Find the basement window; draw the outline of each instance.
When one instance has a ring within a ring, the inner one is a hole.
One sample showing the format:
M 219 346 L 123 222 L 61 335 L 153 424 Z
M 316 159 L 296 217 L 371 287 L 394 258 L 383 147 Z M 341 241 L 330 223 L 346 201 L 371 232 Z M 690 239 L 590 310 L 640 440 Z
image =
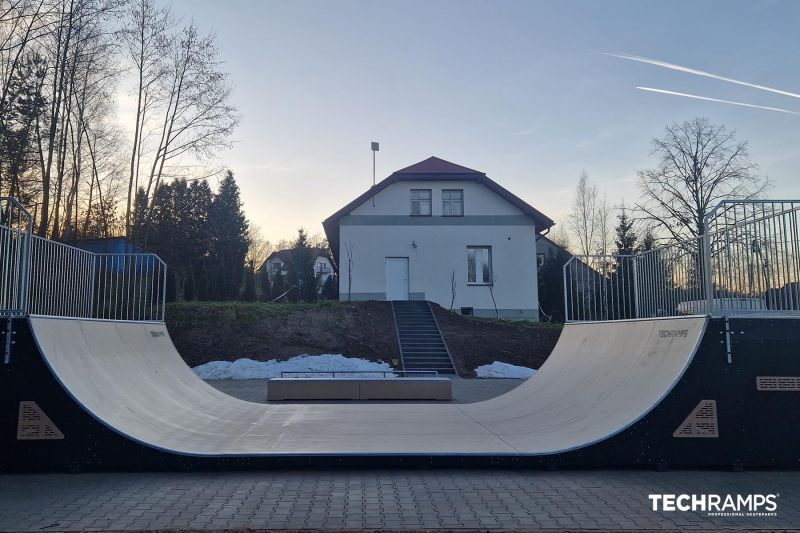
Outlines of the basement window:
M 431 210 L 432 198 L 431 189 L 411 189 L 411 216 L 431 216 L 432 212 Z
M 492 283 L 492 255 L 490 246 L 467 246 L 468 277 L 467 284 L 484 285 L 488 285 Z

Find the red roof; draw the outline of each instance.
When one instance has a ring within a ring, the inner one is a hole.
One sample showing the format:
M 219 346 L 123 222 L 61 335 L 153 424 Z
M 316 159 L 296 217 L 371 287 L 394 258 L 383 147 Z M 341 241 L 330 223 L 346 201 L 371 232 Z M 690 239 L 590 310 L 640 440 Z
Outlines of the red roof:
M 439 158 L 434 156 L 429 157 L 429 158 L 395 172 L 395 174 L 447 174 L 451 173 L 456 174 L 484 174 L 483 172 L 477 171 Z

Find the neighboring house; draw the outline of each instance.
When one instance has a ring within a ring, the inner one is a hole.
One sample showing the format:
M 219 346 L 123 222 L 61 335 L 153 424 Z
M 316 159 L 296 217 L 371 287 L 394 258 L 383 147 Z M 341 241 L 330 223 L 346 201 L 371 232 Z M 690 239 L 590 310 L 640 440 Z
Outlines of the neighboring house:
M 286 279 L 290 266 L 294 261 L 292 249 L 276 250 L 269 256 L 264 264 L 271 283 L 272 282 L 279 271 Z M 333 263 L 325 250 L 321 248 L 309 248 L 314 259 L 314 271 L 319 281 L 319 291 L 330 276 L 334 275 Z M 292 283 L 287 278 L 286 283 Z
M 395 172 L 325 220 L 323 224 L 339 270 L 339 294 L 341 300 L 429 300 L 466 314 L 534 320 L 539 320 L 536 236 L 555 224 L 552 220 L 480 172 L 432 157 L 419 163 Z
M 547 259 L 550 256 L 554 254 L 561 255 L 572 256 L 572 253 L 562 246 L 553 241 L 541 233 L 537 238 L 536 250 L 537 252 L 537 266 L 541 267 Z

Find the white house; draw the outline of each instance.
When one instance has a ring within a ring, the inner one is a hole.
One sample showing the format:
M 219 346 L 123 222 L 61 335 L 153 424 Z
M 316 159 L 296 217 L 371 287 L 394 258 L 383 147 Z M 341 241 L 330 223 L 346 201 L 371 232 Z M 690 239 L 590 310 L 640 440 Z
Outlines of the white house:
M 276 251 L 271 253 L 265 262 L 263 267 L 266 271 L 270 282 L 272 282 L 279 271 L 286 278 L 291 263 L 293 263 L 293 255 L 291 249 L 285 249 Z M 314 258 L 314 271 L 318 280 L 319 289 L 320 293 L 324 284 L 330 276 L 335 275 L 333 264 L 326 251 L 321 248 L 310 248 L 311 253 Z
M 434 157 L 393 173 L 323 222 L 339 270 L 339 294 L 341 300 L 429 300 L 466 314 L 535 320 L 539 319 L 536 236 L 555 224 L 552 220 L 480 172 Z

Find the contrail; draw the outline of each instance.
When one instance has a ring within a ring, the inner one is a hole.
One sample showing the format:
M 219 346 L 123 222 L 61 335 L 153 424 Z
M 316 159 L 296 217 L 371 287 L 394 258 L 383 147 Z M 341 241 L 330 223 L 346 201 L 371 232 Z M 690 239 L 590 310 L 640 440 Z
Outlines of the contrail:
M 785 109 L 758 105 L 708 97 L 684 93 L 661 89 L 637 86 L 636 89 L 652 92 L 677 96 L 706 101 L 716 102 L 734 105 L 760 109 L 798 115 L 800 115 L 800 112 L 793 111 Z
M 800 94 L 782 90 L 762 85 L 747 82 L 718 75 L 712 73 L 662 61 L 633 55 L 608 53 L 609 52 L 600 52 L 601 54 L 609 56 L 658 66 L 669 69 L 696 75 L 715 79 L 731 83 L 749 87 L 796 98 L 800 98 Z

